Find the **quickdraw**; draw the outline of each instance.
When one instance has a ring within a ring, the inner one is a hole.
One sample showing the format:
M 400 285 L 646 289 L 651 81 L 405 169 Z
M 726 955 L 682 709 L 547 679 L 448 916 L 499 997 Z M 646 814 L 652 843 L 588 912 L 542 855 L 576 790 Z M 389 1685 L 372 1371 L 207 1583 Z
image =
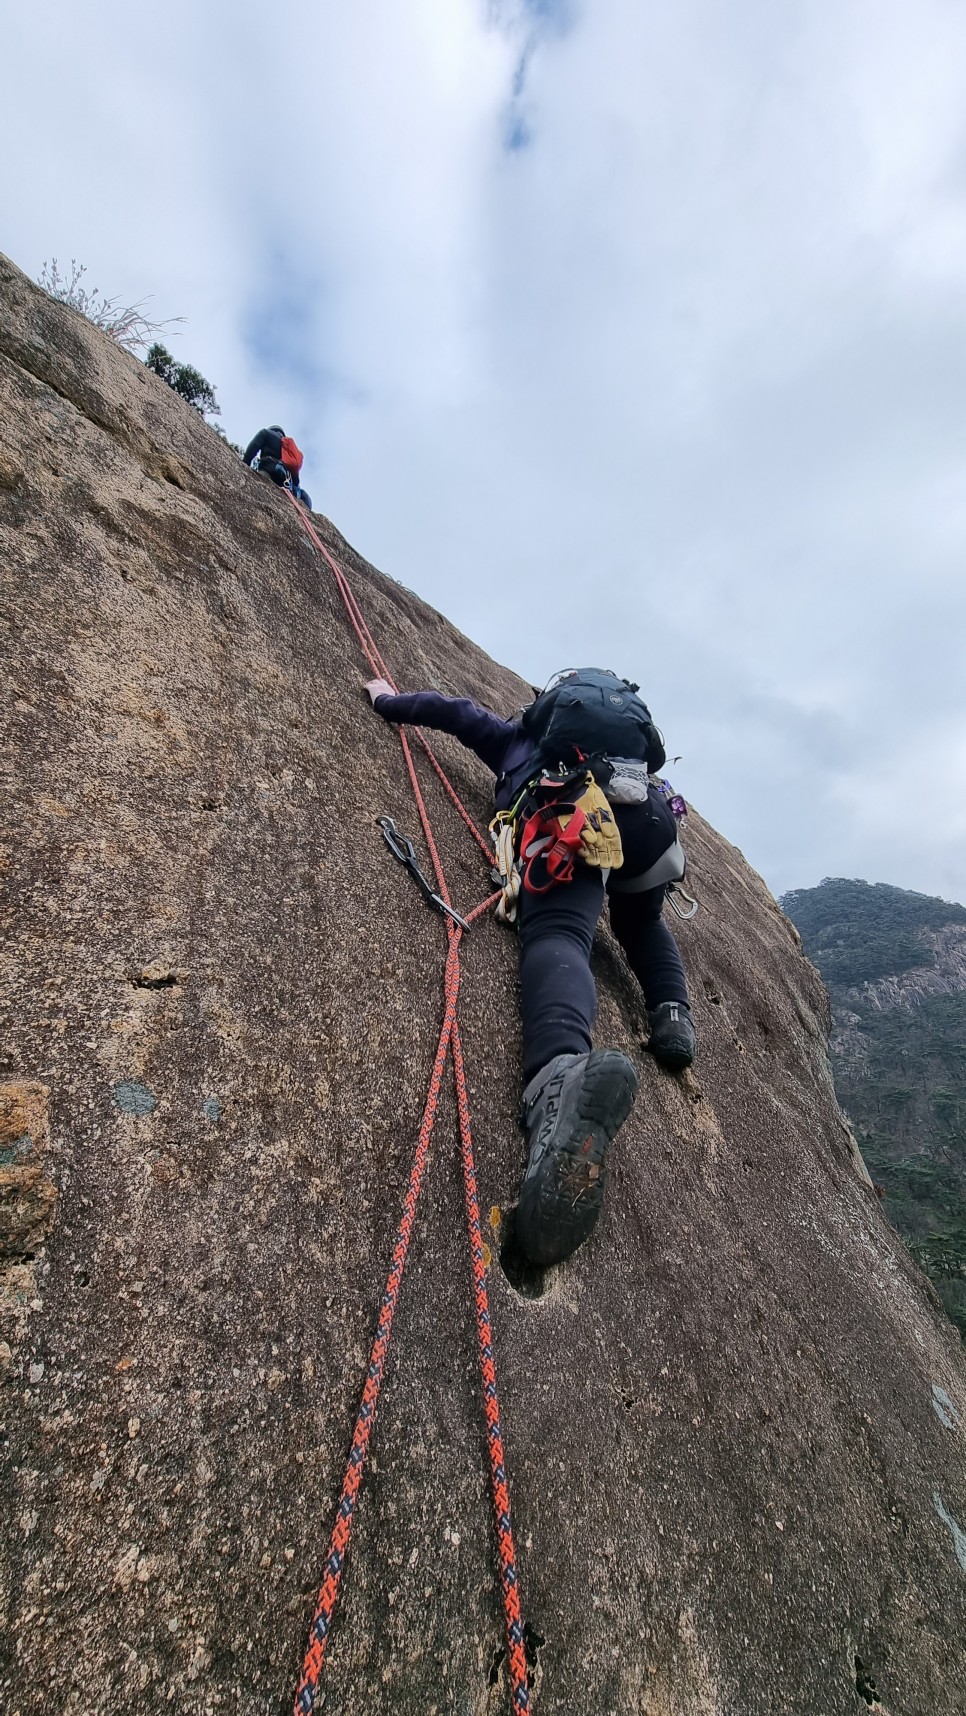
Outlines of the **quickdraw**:
M 432 886 L 420 867 L 413 842 L 399 832 L 393 819 L 385 814 L 375 818 L 389 849 L 415 879 L 427 904 L 442 914 L 448 916 L 464 930 L 470 930 L 471 924 L 453 909 Z

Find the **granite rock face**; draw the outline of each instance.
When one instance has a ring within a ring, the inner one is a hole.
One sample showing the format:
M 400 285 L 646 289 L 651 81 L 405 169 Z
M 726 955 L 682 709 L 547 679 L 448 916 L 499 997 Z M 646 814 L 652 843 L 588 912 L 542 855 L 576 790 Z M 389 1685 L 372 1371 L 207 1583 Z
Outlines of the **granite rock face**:
M 290 1709 L 441 1018 L 445 931 L 385 850 L 374 815 L 417 827 L 397 737 L 367 708 L 363 665 L 332 578 L 283 495 L 255 476 L 155 376 L 0 262 L 0 508 L 3 550 L 3 998 L 0 1130 L 3 1295 L 2 1702 L 11 1715 L 206 1712 L 258 1716 Z M 489 1283 L 536 1709 L 548 1716 L 743 1716 L 966 1711 L 966 1379 L 961 1345 L 879 1209 L 831 1090 L 826 996 L 791 927 L 739 853 L 694 815 L 686 838 L 701 916 L 680 931 L 702 1043 L 695 1073 L 670 1079 L 642 1053 L 642 999 L 606 930 L 598 938 L 599 1040 L 634 1055 L 643 1076 L 638 1105 L 614 1149 L 606 1209 L 594 1239 L 566 1266 L 518 1292 L 500 1268 L 500 1231 L 521 1170 L 513 937 L 487 919 L 465 941 L 462 1013 L 483 1205 L 493 1213 Z M 325 1681 L 326 1710 L 489 1716 L 508 1707 L 453 1102 L 447 1097 L 438 1124 Z M 370 567 L 317 515 L 400 685 L 466 692 L 508 714 L 528 691 L 414 596 Z M 423 770 L 454 898 L 464 909 L 490 891 L 485 865 L 428 771 Z M 438 753 L 477 820 L 487 817 L 489 780 L 473 758 L 442 737 Z
M 937 930 L 923 929 L 921 939 L 929 961 L 894 975 L 886 975 L 852 988 L 841 987 L 833 1018 L 832 1045 L 835 1052 L 857 1072 L 868 1063 L 868 1042 L 860 1027 L 864 1017 L 872 1013 L 888 1014 L 898 1009 L 913 1009 L 936 997 L 961 995 L 966 989 L 966 927 L 949 925 Z
M 886 1213 L 935 1287 L 949 1318 L 966 1341 L 966 908 L 955 902 L 856 879 L 828 878 L 813 889 L 792 891 L 781 902 L 803 936 L 803 944 L 827 982 L 832 1011 L 831 1058 L 837 1096 L 851 1123 Z

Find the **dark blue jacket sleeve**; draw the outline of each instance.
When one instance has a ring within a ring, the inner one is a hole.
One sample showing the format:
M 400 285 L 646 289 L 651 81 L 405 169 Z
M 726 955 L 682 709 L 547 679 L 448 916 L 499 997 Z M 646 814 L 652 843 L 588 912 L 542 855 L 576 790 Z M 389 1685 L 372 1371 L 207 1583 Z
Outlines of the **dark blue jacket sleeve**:
M 262 429 L 253 438 L 243 455 L 244 462 L 250 466 L 255 456 L 263 451 L 271 438 L 266 430 Z
M 378 713 L 393 724 L 412 724 L 450 733 L 471 750 L 497 775 L 501 773 L 508 744 L 518 731 L 515 723 L 503 719 L 468 699 L 448 697 L 440 693 L 428 691 L 410 694 L 379 696 L 374 705 Z

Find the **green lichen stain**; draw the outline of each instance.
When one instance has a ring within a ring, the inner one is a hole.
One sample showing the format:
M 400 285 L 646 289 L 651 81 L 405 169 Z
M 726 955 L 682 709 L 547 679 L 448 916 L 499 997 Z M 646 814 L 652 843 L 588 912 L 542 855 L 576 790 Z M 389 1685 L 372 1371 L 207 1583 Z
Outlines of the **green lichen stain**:
M 25 1155 L 31 1148 L 31 1139 L 29 1133 L 24 1133 L 11 1143 L 0 1148 L 0 1167 L 12 1166 L 20 1156 Z
M 149 1089 L 140 1083 L 125 1081 L 114 1086 L 112 1094 L 117 1105 L 123 1113 L 136 1116 L 144 1116 L 150 1114 L 157 1105 L 157 1099 Z

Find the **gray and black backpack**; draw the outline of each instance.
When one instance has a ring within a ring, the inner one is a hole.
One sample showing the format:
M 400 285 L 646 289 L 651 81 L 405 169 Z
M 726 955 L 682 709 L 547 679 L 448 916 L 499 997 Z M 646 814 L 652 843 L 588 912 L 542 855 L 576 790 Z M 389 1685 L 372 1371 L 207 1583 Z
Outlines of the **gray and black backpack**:
M 584 668 L 557 673 L 521 717 L 522 728 L 539 746 L 541 757 L 547 767 L 572 766 L 585 761 L 619 758 L 642 762 L 651 773 L 664 766 L 665 750 L 648 708 L 638 694 L 639 687 L 607 670 Z

